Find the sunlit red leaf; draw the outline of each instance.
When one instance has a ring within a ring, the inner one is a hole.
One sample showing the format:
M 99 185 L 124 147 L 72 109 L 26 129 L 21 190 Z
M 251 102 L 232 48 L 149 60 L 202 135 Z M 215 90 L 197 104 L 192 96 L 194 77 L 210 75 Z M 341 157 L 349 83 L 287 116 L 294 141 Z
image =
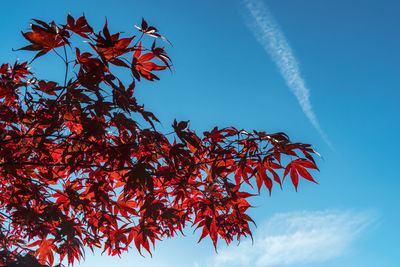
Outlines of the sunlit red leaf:
M 36 246 L 40 246 L 35 250 L 35 255 L 38 256 L 39 262 L 42 264 L 48 264 L 52 267 L 54 259 L 53 250 L 55 249 L 55 245 L 53 243 L 54 239 L 45 239 L 43 240 L 39 240 L 29 245 L 31 247 Z
M 44 24 L 41 25 L 31 24 L 32 31 L 26 32 L 22 32 L 22 35 L 32 44 L 19 49 L 20 50 L 39 51 L 34 58 L 35 59 L 47 53 L 51 50 L 62 46 L 66 44 L 61 34 L 57 31 L 57 26 L 53 27 L 50 25 Z M 41 21 L 36 20 L 37 23 Z
M 158 65 L 153 62 L 149 62 L 157 55 L 153 53 L 146 53 L 142 55 L 141 56 L 142 47 L 140 43 L 139 45 L 135 52 L 133 56 L 131 68 L 133 74 L 138 80 L 140 79 L 139 75 L 144 78 L 151 81 L 160 79 L 158 77 L 154 75 L 151 71 L 155 71 L 162 70 L 166 68 L 166 66 L 164 66 Z

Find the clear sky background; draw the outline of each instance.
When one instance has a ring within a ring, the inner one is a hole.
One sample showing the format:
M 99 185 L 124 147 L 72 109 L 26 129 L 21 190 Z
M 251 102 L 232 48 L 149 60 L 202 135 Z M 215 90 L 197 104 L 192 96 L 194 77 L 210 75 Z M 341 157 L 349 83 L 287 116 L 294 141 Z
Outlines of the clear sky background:
M 135 31 L 134 24 L 139 25 L 142 17 L 155 26 L 174 44 L 165 46 L 174 63 L 174 71 L 160 73 L 161 80 L 155 83 L 141 82 L 136 90 L 138 99 L 157 115 L 162 123 L 161 129 L 168 131 L 173 119 L 190 120 L 191 128 L 202 132 L 217 125 L 274 132 L 284 131 L 295 141 L 311 143 L 322 156 L 318 163 L 321 171 L 314 174 L 319 185 L 302 180 L 297 193 L 287 180 L 283 191 L 274 186 L 271 198 L 265 191 L 252 202 L 256 207 L 249 212 L 258 225 L 254 230 L 254 245 L 248 239 L 228 247 L 220 241 L 217 255 L 209 238 L 197 244 L 200 233 L 192 234 L 193 229 L 186 229 L 186 237 L 178 237 L 157 243 L 152 256 L 141 257 L 134 248 L 120 258 L 94 255 L 89 250 L 79 267 L 138 266 L 180 267 L 217 266 L 350 266 L 400 266 L 400 229 L 399 173 L 400 71 L 400 2 L 387 0 L 324 0 L 197 1 L 178 0 L 128 1 L 122 0 L 106 1 L 28 1 L 22 0 L 15 3 L 3 1 L 0 13 L 1 50 L 1 62 L 14 62 L 16 58 L 27 61 L 31 55 L 24 52 L 11 52 L 11 48 L 19 48 L 26 44 L 19 30 L 27 30 L 31 18 L 65 23 L 68 12 L 77 17 L 84 12 L 90 24 L 102 28 L 106 15 L 112 31 Z M 46 55 L 36 62 L 33 69 L 42 74 L 57 76 L 59 66 L 51 63 Z M 309 94 L 310 110 L 298 104 L 305 92 Z M 272 39 L 283 45 L 273 46 Z M 298 65 L 299 72 L 293 70 L 293 64 Z M 282 61 L 289 56 L 290 60 L 283 65 Z M 318 124 L 309 120 L 314 115 Z M 298 87 L 300 81 L 304 81 L 303 88 Z M 301 90 L 296 99 L 295 90 Z

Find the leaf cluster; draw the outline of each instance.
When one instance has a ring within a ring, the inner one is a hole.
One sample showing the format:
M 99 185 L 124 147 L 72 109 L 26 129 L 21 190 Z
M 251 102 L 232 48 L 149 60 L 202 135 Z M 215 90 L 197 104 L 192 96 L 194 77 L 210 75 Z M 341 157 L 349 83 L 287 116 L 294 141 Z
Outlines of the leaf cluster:
M 143 19 L 138 37 L 133 35 L 122 38 L 120 33 L 111 33 L 106 22 L 102 30 L 96 33 L 83 16 L 76 19 L 68 15 L 66 24 L 48 23 L 34 19 L 30 31 L 21 33 L 30 44 L 20 49 L 36 52 L 34 60 L 51 53 L 60 58 L 65 66 L 65 83 L 38 78 L 30 70 L 28 63 L 3 64 L 0 68 L 0 198 L 0 267 L 13 262 L 30 260 L 34 256 L 40 264 L 54 265 L 56 255 L 71 264 L 83 257 L 85 247 L 90 249 L 99 248 L 111 255 L 119 255 L 134 245 L 141 254 L 143 249 L 151 253 L 151 247 L 158 240 L 174 236 L 190 225 L 201 231 L 200 241 L 208 235 L 216 248 L 218 239 L 228 243 L 246 236 L 251 236 L 250 225 L 253 221 L 246 213 L 251 206 L 247 199 L 255 195 L 246 191 L 246 184 L 256 188 L 256 194 L 264 186 L 271 192 L 274 183 L 281 186 L 285 176 L 289 175 L 297 191 L 299 176 L 315 182 L 307 169 L 317 169 L 313 157 L 316 152 L 308 144 L 294 143 L 283 133 L 249 132 L 231 127 L 215 128 L 200 135 L 190 129 L 188 121 L 172 122 L 173 133 L 165 134 L 157 130 L 158 118 L 136 100 L 134 90 L 138 82 L 144 80 L 152 81 L 160 79 L 153 72 L 171 68 L 172 64 L 163 47 L 158 46 L 157 39 L 167 40 Z M 127 70 L 131 77 L 130 81 L 122 81 L 116 73 Z M 142 37 L 156 38 L 148 48 L 143 45 Z M 86 41 L 85 47 L 75 46 L 74 38 Z

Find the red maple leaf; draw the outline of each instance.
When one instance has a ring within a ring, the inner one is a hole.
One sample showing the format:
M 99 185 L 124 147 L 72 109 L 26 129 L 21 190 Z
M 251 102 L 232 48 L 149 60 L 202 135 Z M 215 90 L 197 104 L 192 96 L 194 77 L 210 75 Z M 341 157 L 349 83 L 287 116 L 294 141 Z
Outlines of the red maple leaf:
M 157 55 L 152 52 L 149 52 L 142 55 L 141 54 L 142 49 L 141 42 L 138 47 L 137 47 L 132 60 L 131 69 L 132 73 L 137 80 L 140 80 L 140 76 L 148 80 L 153 81 L 154 79 L 159 80 L 159 78 L 150 71 L 155 71 L 162 70 L 166 69 L 166 66 L 158 65 L 153 62 L 149 61 L 151 60 Z
M 26 32 L 22 32 L 22 35 L 32 44 L 19 49 L 20 50 L 39 51 L 33 59 L 32 61 L 37 58 L 47 53 L 51 50 L 65 45 L 67 43 L 65 37 L 68 37 L 70 35 L 65 30 L 61 29 L 55 24 L 53 22 L 49 24 L 39 20 L 34 20 L 37 24 L 30 24 L 32 31 Z

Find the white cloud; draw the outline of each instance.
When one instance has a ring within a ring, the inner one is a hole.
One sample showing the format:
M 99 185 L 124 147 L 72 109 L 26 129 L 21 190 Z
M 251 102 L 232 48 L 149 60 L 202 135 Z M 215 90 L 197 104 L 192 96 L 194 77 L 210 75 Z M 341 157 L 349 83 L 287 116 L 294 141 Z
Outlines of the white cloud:
M 214 259 L 214 266 L 223 266 L 227 265 L 234 266 L 261 266 L 288 265 L 316 262 L 321 262 L 342 256 L 351 248 L 352 243 L 368 225 L 375 221 L 376 217 L 373 212 L 327 211 L 309 212 L 305 211 L 299 212 L 280 214 L 274 216 L 255 231 L 254 244 L 248 239 L 237 246 L 230 246 L 220 250 L 218 254 Z
M 310 91 L 301 75 L 298 62 L 294 55 L 290 46 L 283 33 L 267 7 L 260 0 L 244 0 L 246 7 L 250 14 L 249 23 L 248 25 L 259 43 L 260 43 L 272 58 L 279 70 L 286 83 L 297 99 L 303 111 L 314 127 L 319 133 L 325 142 L 332 148 L 332 146 L 326 134 L 322 129 L 312 108 L 310 100 Z

